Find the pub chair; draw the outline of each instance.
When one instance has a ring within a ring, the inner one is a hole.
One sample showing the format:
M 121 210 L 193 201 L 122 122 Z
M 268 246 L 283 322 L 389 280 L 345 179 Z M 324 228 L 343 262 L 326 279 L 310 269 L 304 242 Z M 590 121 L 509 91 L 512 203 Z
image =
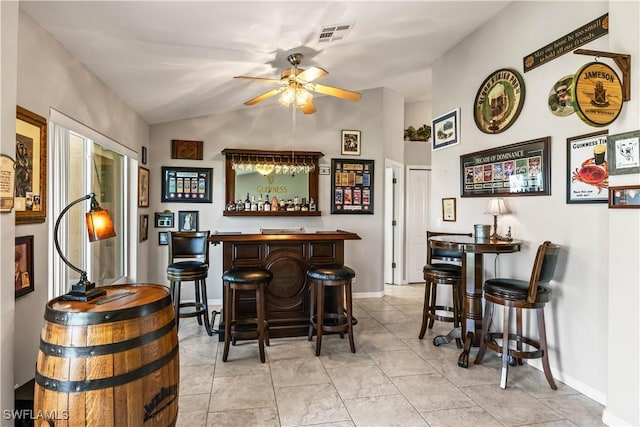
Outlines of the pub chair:
M 339 333 L 343 339 L 345 333 L 348 334 L 350 349 L 352 353 L 356 352 L 353 334 L 354 319 L 352 315 L 352 280 L 355 276 L 354 270 L 349 267 L 341 265 L 320 265 L 308 267 L 306 275 L 310 283 L 310 320 L 308 340 L 312 340 L 313 332 L 316 331 L 316 356 L 320 356 L 323 333 Z M 329 289 L 335 289 L 335 304 L 325 304 L 326 298 L 325 292 Z M 330 311 L 329 307 L 334 306 L 336 311 Z
M 273 278 L 272 273 L 266 269 L 255 267 L 232 267 L 224 272 L 222 276 L 224 292 L 223 310 L 224 326 L 224 339 L 223 362 L 227 361 L 231 341 L 235 345 L 237 339 L 258 339 L 260 359 L 263 364 L 265 360 L 264 344 L 269 345 L 268 324 L 266 317 L 266 288 Z M 238 317 L 237 303 L 241 293 L 245 299 L 247 292 L 253 292 L 255 297 L 255 311 L 256 317 Z
M 480 364 L 487 348 L 502 354 L 500 387 L 505 389 L 507 385 L 508 366 L 510 359 L 522 364 L 522 358 L 542 358 L 543 371 L 550 386 L 553 390 L 557 389 L 550 370 L 547 346 L 544 307 L 551 298 L 551 291 L 547 285 L 552 280 L 556 267 L 560 247 L 546 240 L 538 248 L 529 281 L 507 278 L 497 278 L 486 280 L 484 284 L 484 290 L 485 306 L 479 350 L 474 363 Z M 531 309 L 536 311 L 539 333 L 538 340 L 523 335 L 522 314 L 522 309 Z M 499 332 L 488 332 L 493 305 L 503 306 L 503 330 Z M 511 308 L 516 310 L 516 334 L 509 333 L 509 320 Z M 523 345 L 530 347 L 529 351 L 523 351 Z M 510 346 L 510 342 L 515 342 L 515 349 Z M 497 344 L 496 340 L 501 340 L 501 345 Z
M 168 242 L 168 266 L 166 270 L 167 278 L 170 282 L 170 289 L 176 317 L 176 328 L 178 328 L 180 318 L 196 317 L 199 325 L 204 324 L 207 334 L 211 336 L 212 331 L 209 319 L 206 283 L 209 266 L 209 231 L 178 232 L 170 231 Z M 194 282 L 195 302 L 181 302 L 181 288 L 183 282 Z
M 432 329 L 435 320 L 453 323 L 454 328 L 461 326 L 462 316 L 462 286 L 464 270 L 464 256 L 463 252 L 437 249 L 432 248 L 429 239 L 435 236 L 462 236 L 471 237 L 473 233 L 459 233 L 427 231 L 427 264 L 422 268 L 425 282 L 425 294 L 423 308 L 423 316 L 419 339 L 423 339 L 427 329 Z M 451 305 L 437 305 L 437 289 L 439 285 L 449 286 L 451 290 Z M 462 348 L 461 338 L 456 338 L 457 348 Z M 434 345 L 441 344 L 434 339 Z M 446 315 L 442 312 L 452 313 Z

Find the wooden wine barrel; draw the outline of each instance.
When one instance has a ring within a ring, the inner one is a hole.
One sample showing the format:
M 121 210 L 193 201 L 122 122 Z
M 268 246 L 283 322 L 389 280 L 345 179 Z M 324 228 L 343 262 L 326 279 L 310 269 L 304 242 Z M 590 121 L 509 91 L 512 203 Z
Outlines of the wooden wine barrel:
M 46 422 L 41 425 L 70 426 L 175 426 L 178 412 L 179 370 L 178 340 L 173 306 L 167 287 L 158 285 L 116 285 L 105 287 L 106 295 L 88 302 L 66 301 L 56 298 L 47 303 L 36 368 L 34 402 L 34 415 Z

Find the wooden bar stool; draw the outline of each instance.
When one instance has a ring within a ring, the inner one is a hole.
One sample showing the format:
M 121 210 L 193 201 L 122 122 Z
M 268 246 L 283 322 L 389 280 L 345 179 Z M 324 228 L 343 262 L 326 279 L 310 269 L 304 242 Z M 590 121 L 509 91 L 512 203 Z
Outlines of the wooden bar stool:
M 353 332 L 352 301 L 352 292 L 351 281 L 355 276 L 355 272 L 347 266 L 335 265 L 327 265 L 325 266 L 313 266 L 308 269 L 306 274 L 310 282 L 311 301 L 310 308 L 310 322 L 308 340 L 312 340 L 313 331 L 316 330 L 316 356 L 320 355 L 323 333 L 340 333 L 344 338 L 344 332 L 348 334 L 351 353 L 356 353 Z M 336 312 L 327 312 L 325 305 L 325 291 L 328 287 L 336 289 Z
M 223 362 L 227 361 L 231 340 L 235 344 L 236 339 L 257 339 L 258 341 L 261 362 L 265 363 L 265 355 L 264 344 L 269 345 L 268 330 L 268 323 L 266 317 L 266 297 L 265 288 L 273 278 L 272 273 L 265 269 L 242 267 L 234 267 L 225 271 L 222 276 L 224 291 L 224 304 L 223 308 L 224 322 L 224 341 Z M 256 318 L 238 318 L 236 308 L 238 292 L 253 291 L 255 295 L 256 309 Z
M 170 282 L 170 290 L 174 306 L 176 321 L 176 330 L 179 325 L 179 318 L 196 317 L 199 325 L 204 324 L 207 333 L 210 337 L 212 333 L 209 317 L 206 283 L 209 265 L 209 231 L 197 231 L 195 232 L 169 232 L 169 262 L 166 270 L 167 278 Z M 181 302 L 181 290 L 182 282 L 194 281 L 195 302 Z
M 522 358 L 542 358 L 543 371 L 550 386 L 553 390 L 557 389 L 549 365 L 544 314 L 544 307 L 551 298 L 551 290 L 546 285 L 552 280 L 557 263 L 560 247 L 546 240 L 538 249 L 529 281 L 507 278 L 497 278 L 486 280 L 484 286 L 485 307 L 482 326 L 482 333 L 479 350 L 474 363 L 480 365 L 487 347 L 502 354 L 500 387 L 506 389 L 509 359 L 516 360 L 518 364 L 522 365 Z M 523 335 L 522 320 L 522 309 L 532 309 L 536 311 L 539 334 L 539 341 Z M 504 307 L 503 314 L 503 331 L 488 333 L 492 306 L 497 304 Z M 509 317 L 511 308 L 516 309 L 516 334 L 509 333 Z M 531 347 L 532 351 L 523 351 L 523 345 Z M 510 348 L 509 342 L 515 342 L 515 348 Z M 502 340 L 501 345 L 496 344 L 496 340 Z
M 453 323 L 454 328 L 461 327 L 462 311 L 462 280 L 464 272 L 464 257 L 462 252 L 432 249 L 429 242 L 430 237 L 447 235 L 466 236 L 471 237 L 472 233 L 427 232 L 427 264 L 422 268 L 425 282 L 425 294 L 423 306 L 423 317 L 419 339 L 423 339 L 427 329 L 432 329 L 435 320 Z M 437 305 L 437 285 L 446 285 L 451 287 L 452 291 L 451 305 Z M 462 348 L 461 338 L 456 338 L 457 347 Z M 442 343 L 435 337 L 433 343 L 437 346 Z M 443 312 L 451 312 L 451 315 L 441 314 Z M 434 263 L 434 259 L 442 262 Z

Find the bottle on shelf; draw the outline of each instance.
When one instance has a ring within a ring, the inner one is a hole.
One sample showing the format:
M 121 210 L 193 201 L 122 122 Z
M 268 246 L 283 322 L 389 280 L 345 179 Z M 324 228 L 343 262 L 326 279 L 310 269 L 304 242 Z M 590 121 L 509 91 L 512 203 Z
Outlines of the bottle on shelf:
M 257 210 L 259 211 L 263 211 L 264 209 L 264 201 L 262 197 L 262 193 L 260 193 L 257 204 Z
M 238 199 L 238 201 L 236 203 L 236 211 L 244 211 L 244 201 L 243 203 L 242 199 Z
M 278 207 L 279 205 L 277 196 L 274 195 L 272 199 L 271 200 L 271 211 L 278 211 Z
M 227 206 L 227 211 L 235 211 L 236 207 L 235 208 L 235 203 L 234 201 L 230 201 Z
M 315 212 L 317 209 L 316 203 L 315 202 L 313 198 L 311 196 L 309 206 L 309 211 L 311 211 Z
M 302 211 L 306 212 L 309 211 L 309 205 L 306 198 L 302 198 L 301 208 L 301 212 Z
M 257 211 L 258 209 L 258 205 L 254 195 L 251 196 L 250 207 L 250 211 Z
M 284 199 L 281 199 L 279 202 L 279 211 L 286 211 L 286 203 Z
M 249 193 L 248 192 L 245 200 L 244 203 L 244 210 L 246 211 L 250 211 L 251 209 L 251 202 L 249 197 Z

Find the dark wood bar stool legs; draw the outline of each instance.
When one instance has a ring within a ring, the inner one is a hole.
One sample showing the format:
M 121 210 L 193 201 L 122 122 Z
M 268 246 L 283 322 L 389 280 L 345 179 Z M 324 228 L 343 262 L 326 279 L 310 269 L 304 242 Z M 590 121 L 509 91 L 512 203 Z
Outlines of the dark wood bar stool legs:
M 454 235 L 471 237 L 471 233 L 458 233 L 436 232 L 427 231 L 427 243 L 429 247 L 427 253 L 427 264 L 422 268 L 425 282 L 425 294 L 423 308 L 423 316 L 419 339 L 423 339 L 427 329 L 433 328 L 434 321 L 451 322 L 454 328 L 460 328 L 462 320 L 462 287 L 464 267 L 464 258 L 462 252 L 434 249 L 430 247 L 429 240 L 432 236 Z M 451 306 L 437 304 L 437 289 L 439 285 L 451 286 L 452 292 Z M 447 337 L 436 336 L 432 343 L 437 346 L 449 342 Z M 457 348 L 462 348 L 461 338 L 456 337 Z M 440 313 L 449 311 L 450 315 Z M 438 260 L 442 262 L 432 262 Z
M 170 283 L 170 291 L 174 306 L 176 321 L 176 328 L 178 328 L 180 318 L 197 317 L 198 324 L 204 324 L 207 334 L 211 336 L 213 332 L 210 325 L 206 283 L 206 279 L 208 275 L 208 263 L 209 231 L 196 232 L 170 232 L 169 241 L 169 264 L 166 271 L 167 277 Z M 181 302 L 181 290 L 182 282 L 194 282 L 195 302 Z M 190 259 L 183 261 L 178 259 Z
M 507 380 L 509 360 L 513 360 L 522 365 L 522 358 L 542 358 L 543 371 L 550 386 L 553 390 L 557 389 L 551 373 L 548 357 L 544 311 L 544 307 L 551 297 L 551 290 L 546 285 L 552 280 L 555 269 L 560 248 L 547 241 L 539 246 L 531 275 L 529 281 L 506 278 L 498 278 L 486 280 L 484 286 L 485 308 L 482 326 L 482 333 L 479 350 L 474 363 L 480 364 L 487 348 L 502 354 L 500 387 L 505 389 L 507 385 Z M 522 309 L 532 309 L 536 311 L 539 334 L 539 341 L 523 335 L 522 320 Z M 504 307 L 503 328 L 501 332 L 488 333 L 491 311 L 493 305 L 499 305 Z M 516 310 L 516 334 L 509 333 L 509 319 L 511 308 Z M 515 348 L 510 348 L 509 342 L 516 342 Z M 523 346 L 533 348 L 529 351 L 524 351 Z M 500 345 L 496 344 L 496 340 L 502 340 Z
M 340 333 L 342 338 L 347 332 L 351 353 L 356 352 L 353 334 L 352 297 L 351 281 L 355 276 L 355 272 L 347 266 L 333 265 L 310 267 L 306 273 L 311 285 L 310 290 L 311 294 L 310 317 L 310 322 L 308 340 L 312 341 L 313 331 L 316 330 L 316 356 L 320 356 L 323 333 Z M 326 304 L 325 291 L 329 289 L 335 289 L 335 302 L 336 312 L 328 312 L 326 308 L 330 304 Z
M 261 363 L 265 363 L 265 355 L 264 344 L 269 345 L 268 324 L 266 317 L 266 294 L 265 289 L 273 277 L 272 273 L 265 269 L 253 268 L 232 268 L 223 272 L 224 302 L 223 312 L 224 318 L 224 347 L 222 361 L 227 362 L 230 344 L 238 339 L 257 339 L 258 343 Z M 256 318 L 241 318 L 237 316 L 238 311 L 236 307 L 238 299 L 238 293 L 251 291 L 255 294 Z

